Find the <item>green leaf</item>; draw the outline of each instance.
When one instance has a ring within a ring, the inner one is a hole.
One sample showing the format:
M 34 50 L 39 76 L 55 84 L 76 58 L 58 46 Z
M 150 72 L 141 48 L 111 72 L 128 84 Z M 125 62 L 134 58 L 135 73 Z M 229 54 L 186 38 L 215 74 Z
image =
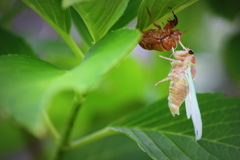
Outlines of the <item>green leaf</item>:
M 88 28 L 89 31 L 91 35 L 95 42 L 102 38 L 116 22 L 122 15 L 128 3 L 128 0 L 114 0 L 116 1 L 108 0 L 100 0 L 102 1 L 94 0 L 90 0 L 86 1 L 80 1 L 79 3 L 72 5 L 82 18 Z
M 187 119 L 186 116 L 184 107 L 182 106 L 180 111 L 181 115 L 176 117 L 172 117 L 167 104 L 167 99 L 162 100 L 151 105 L 137 112 L 122 118 L 110 125 L 111 129 L 125 133 L 135 141 L 143 151 L 147 152 L 153 159 L 237 159 L 240 155 L 240 123 L 239 119 L 240 105 L 240 98 L 223 98 L 219 95 L 213 94 L 202 94 L 198 96 L 199 105 L 201 110 L 203 125 L 203 135 L 202 139 L 196 142 L 195 139 L 194 130 L 192 125 L 192 121 Z
M 153 28 L 154 28 L 154 26 L 150 20 L 146 8 L 147 6 L 148 8 L 151 13 L 153 20 L 158 24 L 162 24 L 163 21 L 168 18 L 173 16 L 172 13 L 173 10 L 175 14 L 183 9 L 196 2 L 198 0 L 184 0 L 180 1 L 172 0 L 143 0 L 140 6 L 138 14 L 138 19 L 136 28 L 138 28 L 141 30 L 147 30 Z
M 136 17 L 138 12 L 138 9 L 142 1 L 143 0 L 129 0 L 128 5 L 125 11 L 124 12 L 124 13 L 120 18 L 114 25 L 111 29 L 111 30 L 115 30 L 123 27 L 126 25 Z
M 113 67 L 126 57 L 137 44 L 141 34 L 136 30 L 123 29 L 110 33 L 92 47 L 86 55 L 86 57 L 81 65 L 70 71 L 63 71 L 41 60 L 19 55 L 1 56 L 0 59 L 0 76 L 1 74 L 0 83 L 0 106 L 11 116 L 19 122 L 33 134 L 39 137 L 45 133 L 46 129 L 45 125 L 43 123 L 43 117 L 42 113 L 43 107 L 50 104 L 52 98 L 56 94 L 66 90 L 69 91 L 76 91 L 81 93 L 85 93 L 92 89 L 93 84 L 100 81 L 102 76 L 108 72 Z
M 0 41 L 1 55 L 14 54 L 19 54 L 26 55 L 34 57 L 37 57 L 36 53 L 35 53 L 29 45 L 20 37 L 14 35 L 7 31 L 0 28 Z
M 62 37 L 73 51 L 78 58 L 82 59 L 84 55 L 83 54 L 81 50 L 78 47 L 70 35 L 71 24 L 71 20 L 70 9 L 65 9 L 64 11 L 61 7 L 61 1 L 57 0 L 33 0 L 35 1 L 29 0 L 23 0 L 23 2 L 27 4 L 30 7 L 37 13 L 55 29 Z

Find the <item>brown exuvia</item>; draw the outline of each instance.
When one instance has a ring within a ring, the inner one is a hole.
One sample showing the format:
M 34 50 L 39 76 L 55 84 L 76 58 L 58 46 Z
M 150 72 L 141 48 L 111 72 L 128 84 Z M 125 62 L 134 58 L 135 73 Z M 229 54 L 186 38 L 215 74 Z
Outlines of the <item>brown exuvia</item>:
M 150 19 L 153 24 L 153 25 L 157 27 L 157 29 L 150 29 L 146 31 L 142 31 L 142 38 L 140 42 L 139 43 L 141 47 L 147 50 L 156 50 L 161 52 L 170 51 L 177 46 L 181 38 L 181 34 L 184 33 L 179 30 L 172 30 L 178 23 L 178 19 L 176 15 L 172 11 L 174 18 L 173 20 L 169 19 L 167 24 L 165 25 L 163 29 L 162 29 L 160 25 L 156 24 L 153 20 L 150 12 L 147 7 L 147 11 Z

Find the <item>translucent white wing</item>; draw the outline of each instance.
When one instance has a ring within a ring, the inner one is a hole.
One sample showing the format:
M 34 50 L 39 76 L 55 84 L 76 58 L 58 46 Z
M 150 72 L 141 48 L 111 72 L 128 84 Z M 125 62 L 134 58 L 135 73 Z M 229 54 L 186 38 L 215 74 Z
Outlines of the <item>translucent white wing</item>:
M 197 100 L 195 89 L 191 73 L 191 68 L 189 65 L 187 69 L 186 77 L 188 84 L 189 88 L 189 92 L 185 100 L 187 116 L 188 118 L 192 117 L 192 119 L 195 131 L 196 139 L 197 140 L 199 140 L 201 138 L 202 134 L 202 121 L 200 112 Z

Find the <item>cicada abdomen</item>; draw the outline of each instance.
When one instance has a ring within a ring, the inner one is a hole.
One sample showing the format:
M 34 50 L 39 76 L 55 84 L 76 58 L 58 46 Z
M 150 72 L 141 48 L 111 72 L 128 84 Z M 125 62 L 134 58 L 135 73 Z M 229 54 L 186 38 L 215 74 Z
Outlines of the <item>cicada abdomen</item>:
M 176 113 L 177 114 L 179 115 L 179 108 L 186 98 L 188 93 L 188 88 L 186 79 L 182 78 L 180 74 L 180 77 L 176 76 L 172 77 L 170 84 L 169 91 L 168 104 L 171 112 L 174 117 Z

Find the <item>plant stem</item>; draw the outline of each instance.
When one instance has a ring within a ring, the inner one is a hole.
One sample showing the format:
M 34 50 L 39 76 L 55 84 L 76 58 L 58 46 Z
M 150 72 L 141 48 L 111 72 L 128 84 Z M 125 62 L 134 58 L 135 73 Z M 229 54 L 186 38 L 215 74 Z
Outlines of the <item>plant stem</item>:
M 61 156 L 64 151 L 64 148 L 70 144 L 68 144 L 70 139 L 71 134 L 74 124 L 75 121 L 77 117 L 78 112 L 83 102 L 83 100 L 79 101 L 75 96 L 75 98 L 73 102 L 71 113 L 70 113 L 66 123 L 66 126 L 63 132 L 60 140 L 56 150 L 55 153 L 54 158 L 52 158 L 56 160 L 60 159 Z
M 64 33 L 61 34 L 62 37 L 72 50 L 74 52 L 75 56 L 81 60 L 83 59 L 84 55 L 83 53 L 72 38 L 71 36 Z
M 98 131 L 87 136 L 77 140 L 73 141 L 69 146 L 70 147 L 66 149 L 71 149 L 82 146 L 97 140 L 107 136 L 112 135 L 118 133 L 120 133 L 115 131 L 114 131 L 109 128 L 105 128 L 103 129 Z
M 60 135 L 58 131 L 56 129 L 49 117 L 48 114 L 47 115 L 45 108 L 43 111 L 43 116 L 44 114 L 45 121 L 48 127 L 50 132 L 55 140 L 58 141 L 60 139 Z

